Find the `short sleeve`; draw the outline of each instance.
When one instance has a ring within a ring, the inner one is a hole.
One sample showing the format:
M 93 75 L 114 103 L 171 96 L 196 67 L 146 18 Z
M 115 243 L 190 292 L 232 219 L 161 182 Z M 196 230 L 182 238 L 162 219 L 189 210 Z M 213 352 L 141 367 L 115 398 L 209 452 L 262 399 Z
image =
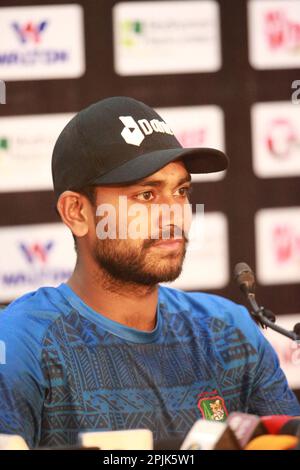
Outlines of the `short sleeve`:
M 284 373 L 281 368 L 277 354 L 271 345 L 264 336 L 257 325 L 250 319 L 253 324 L 253 329 L 256 330 L 256 337 L 258 353 L 258 361 L 255 369 L 255 373 L 253 385 L 251 392 L 249 406 L 249 413 L 260 415 L 276 415 L 280 414 L 289 415 L 300 415 L 300 405 L 294 393 L 289 387 Z
M 25 440 L 30 448 L 32 448 L 38 445 L 41 428 L 42 411 L 45 392 L 45 381 L 43 375 L 40 361 L 41 349 L 39 342 L 35 333 L 38 328 L 30 319 L 30 317 L 20 318 L 19 314 L 14 317 L 14 311 L 7 314 L 5 310 L 0 316 L 0 346 L 1 350 L 0 373 L 0 433 L 9 434 L 16 434 L 22 436 Z

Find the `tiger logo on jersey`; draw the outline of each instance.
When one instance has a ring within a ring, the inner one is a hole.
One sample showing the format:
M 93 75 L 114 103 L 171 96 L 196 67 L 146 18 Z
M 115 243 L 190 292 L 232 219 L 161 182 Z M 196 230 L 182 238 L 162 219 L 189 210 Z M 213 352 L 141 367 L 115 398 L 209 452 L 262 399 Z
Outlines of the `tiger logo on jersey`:
M 205 392 L 199 395 L 200 398 L 198 402 L 198 407 L 204 419 L 212 421 L 216 421 L 221 422 L 225 421 L 228 415 L 228 413 L 223 397 L 219 396 L 217 390 L 210 392 Z

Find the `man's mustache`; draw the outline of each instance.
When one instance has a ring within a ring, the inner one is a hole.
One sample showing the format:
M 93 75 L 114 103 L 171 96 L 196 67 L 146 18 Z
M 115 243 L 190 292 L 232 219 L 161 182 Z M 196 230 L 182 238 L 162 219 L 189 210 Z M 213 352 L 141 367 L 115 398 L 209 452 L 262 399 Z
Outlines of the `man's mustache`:
M 147 248 L 158 242 L 158 241 L 165 240 L 177 239 L 181 239 L 186 243 L 189 241 L 188 238 L 184 232 L 184 230 L 177 226 L 171 226 L 163 230 L 158 234 L 154 237 L 152 233 L 150 239 L 148 239 L 144 240 L 143 248 Z

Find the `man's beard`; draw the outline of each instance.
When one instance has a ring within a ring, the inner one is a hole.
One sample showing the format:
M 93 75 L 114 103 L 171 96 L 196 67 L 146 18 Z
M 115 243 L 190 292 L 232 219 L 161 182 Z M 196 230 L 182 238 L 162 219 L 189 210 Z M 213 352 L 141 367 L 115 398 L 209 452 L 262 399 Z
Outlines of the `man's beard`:
M 114 239 L 96 240 L 93 252 L 93 257 L 100 269 L 114 281 L 145 286 L 153 286 L 160 282 L 168 282 L 173 281 L 180 275 L 186 251 L 186 246 L 187 238 L 183 237 L 182 245 L 181 249 L 173 253 L 163 253 L 163 250 L 153 250 L 149 249 L 159 240 L 147 239 L 140 244 L 131 244 L 126 240 L 112 240 Z

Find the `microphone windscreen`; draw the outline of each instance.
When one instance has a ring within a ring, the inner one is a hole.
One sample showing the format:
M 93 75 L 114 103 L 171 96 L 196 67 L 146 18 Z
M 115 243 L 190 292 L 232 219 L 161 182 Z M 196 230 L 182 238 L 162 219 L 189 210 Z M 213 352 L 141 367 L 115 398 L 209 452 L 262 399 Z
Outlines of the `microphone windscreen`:
M 242 274 L 244 273 L 248 273 L 253 274 L 253 272 L 249 265 L 243 262 L 240 262 L 236 264 L 234 268 L 234 277 L 237 278 Z
M 242 450 L 232 430 L 228 427 L 226 423 L 200 419 L 195 423 L 185 438 L 179 450 Z
M 287 435 L 264 435 L 256 438 L 249 442 L 249 443 L 245 448 L 245 450 L 292 450 L 298 445 L 299 441 L 296 437 Z
M 253 293 L 254 293 L 255 287 L 255 279 L 254 274 L 250 267 L 245 263 L 241 262 L 236 265 L 234 269 L 234 276 L 237 283 L 244 294 Z
M 162 450 L 179 450 L 182 444 L 183 440 L 182 438 L 170 438 L 168 439 L 163 439 L 155 441 L 154 442 L 154 449 L 155 451 Z
M 300 419 L 294 418 L 293 418 L 288 421 L 289 422 L 284 423 L 280 430 L 280 433 L 278 434 L 287 434 L 295 436 L 300 437 Z
M 261 421 L 269 434 L 278 434 L 283 426 L 292 419 L 291 416 L 283 415 L 273 415 L 269 416 L 265 416 L 261 417 Z M 289 434 L 289 432 L 287 432 L 283 434 Z
M 237 412 L 231 412 L 226 421 L 227 426 L 232 430 L 241 447 L 244 448 L 247 444 L 250 441 L 256 437 L 261 435 L 266 434 L 267 430 L 261 421 L 260 417 L 253 415 L 245 413 Z
M 22 437 L 18 435 L 0 434 L 0 450 L 29 450 L 29 448 L 23 437 Z

